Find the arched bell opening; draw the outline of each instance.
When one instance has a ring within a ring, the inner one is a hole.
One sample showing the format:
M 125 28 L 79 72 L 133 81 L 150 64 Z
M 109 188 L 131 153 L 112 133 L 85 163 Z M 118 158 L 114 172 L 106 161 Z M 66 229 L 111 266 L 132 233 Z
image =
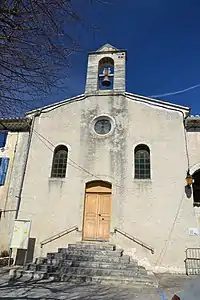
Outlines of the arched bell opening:
M 98 89 L 101 90 L 106 90 L 113 89 L 114 77 L 114 61 L 112 58 L 108 57 L 104 57 L 99 61 L 98 72 Z

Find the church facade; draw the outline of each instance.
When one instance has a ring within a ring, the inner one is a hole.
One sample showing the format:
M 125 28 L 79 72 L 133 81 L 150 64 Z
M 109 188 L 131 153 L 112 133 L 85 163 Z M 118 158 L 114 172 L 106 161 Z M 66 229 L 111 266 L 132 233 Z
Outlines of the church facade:
M 179 272 L 185 272 L 184 262 L 186 249 L 200 247 L 200 130 L 200 118 L 190 116 L 190 108 L 129 93 L 125 90 L 126 74 L 126 51 L 117 49 L 107 44 L 95 52 L 89 53 L 85 93 L 75 97 L 28 113 L 24 119 L 31 120 L 29 135 L 30 144 L 26 142 L 27 161 L 24 165 L 25 173 L 21 172 L 22 189 L 16 207 L 18 219 L 31 221 L 31 238 L 35 240 L 34 257 L 38 257 L 73 242 L 83 241 L 108 242 L 113 243 L 124 249 L 126 253 L 139 260 L 141 264 L 152 270 Z M 69 229 L 69 234 L 61 234 Z M 58 233 L 56 240 L 51 238 Z

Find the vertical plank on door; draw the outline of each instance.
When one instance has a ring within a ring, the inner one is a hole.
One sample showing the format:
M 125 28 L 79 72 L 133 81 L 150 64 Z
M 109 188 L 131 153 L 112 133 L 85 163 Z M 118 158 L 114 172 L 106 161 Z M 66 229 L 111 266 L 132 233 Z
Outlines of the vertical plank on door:
M 107 240 L 109 239 L 110 231 L 110 224 L 111 206 L 111 194 L 99 194 L 98 216 L 98 227 L 97 238 L 101 239 L 105 239 Z
M 98 194 L 88 193 L 86 193 L 85 200 L 85 205 L 84 222 L 83 239 L 96 239 L 97 235 L 98 225 Z

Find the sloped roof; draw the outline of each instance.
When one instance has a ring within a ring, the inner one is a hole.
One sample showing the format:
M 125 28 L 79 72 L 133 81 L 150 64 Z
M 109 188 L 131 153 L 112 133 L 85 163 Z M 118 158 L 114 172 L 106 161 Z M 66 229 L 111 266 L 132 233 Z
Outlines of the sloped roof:
M 6 130 L 15 132 L 22 131 L 29 131 L 30 129 L 32 120 L 29 118 L 0 118 L 0 130 Z
M 170 109 L 176 111 L 181 111 L 188 115 L 190 111 L 190 107 L 188 107 L 176 104 L 169 102 L 168 102 L 161 100 L 151 98 L 144 96 L 138 95 L 131 93 L 125 92 L 126 97 L 127 97 L 133 100 L 148 104 L 159 107 L 164 108 Z
M 123 49 L 119 49 L 115 47 L 108 43 L 105 44 L 98 49 L 99 50 L 89 52 L 89 56 L 91 54 L 106 53 L 111 53 L 116 52 L 114 53 L 123 52 L 127 52 L 127 50 Z
M 92 96 L 98 96 L 102 97 L 105 95 L 121 95 L 133 101 L 135 101 L 148 104 L 154 106 L 163 108 L 175 111 L 182 111 L 185 115 L 186 117 L 189 113 L 191 108 L 184 106 L 178 105 L 173 103 L 167 102 L 160 100 L 149 98 L 144 96 L 138 95 L 132 93 L 124 92 L 126 93 L 114 91 L 109 90 L 111 91 L 104 91 L 88 94 L 83 94 L 76 96 L 72 98 L 66 99 L 62 101 L 46 106 L 40 108 L 32 111 L 27 112 L 26 115 L 27 116 L 37 113 L 44 112 L 46 113 L 55 109 L 61 106 L 80 101 Z
M 44 111 L 48 112 L 57 108 L 66 104 L 67 105 L 73 102 L 79 101 L 85 99 L 85 94 L 80 94 L 82 95 L 78 95 L 74 97 L 66 99 L 62 101 L 45 106 L 31 111 L 28 111 L 26 114 L 26 116 L 36 114 L 34 113 L 39 113 L 43 111 Z
M 108 43 L 105 44 L 99 48 L 96 52 L 104 52 L 107 51 L 105 52 L 110 51 L 119 51 L 119 49 L 115 48 L 115 47 Z
M 187 130 L 191 130 L 192 132 L 193 128 L 200 128 L 200 116 L 198 115 L 194 116 L 193 115 L 189 116 L 186 120 L 186 126 Z

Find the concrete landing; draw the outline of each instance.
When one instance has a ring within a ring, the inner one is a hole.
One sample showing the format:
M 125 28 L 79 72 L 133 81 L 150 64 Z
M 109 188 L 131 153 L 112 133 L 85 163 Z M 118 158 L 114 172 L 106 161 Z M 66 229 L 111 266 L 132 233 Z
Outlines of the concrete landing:
M 175 293 L 181 290 L 196 277 L 190 277 L 178 275 L 162 274 L 156 274 L 159 284 L 159 288 L 151 288 L 143 290 L 140 290 L 130 286 L 121 286 L 89 284 L 77 284 L 65 282 L 61 282 L 55 283 L 46 281 L 30 282 L 26 281 L 11 283 L 8 282 L 9 276 L 9 268 L 2 268 L 0 271 L 0 299 L 47 299 L 52 300 L 56 299 L 79 300 L 112 300 L 170 300 Z

